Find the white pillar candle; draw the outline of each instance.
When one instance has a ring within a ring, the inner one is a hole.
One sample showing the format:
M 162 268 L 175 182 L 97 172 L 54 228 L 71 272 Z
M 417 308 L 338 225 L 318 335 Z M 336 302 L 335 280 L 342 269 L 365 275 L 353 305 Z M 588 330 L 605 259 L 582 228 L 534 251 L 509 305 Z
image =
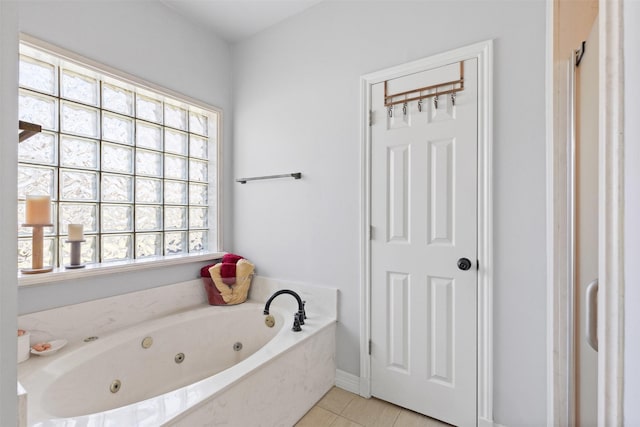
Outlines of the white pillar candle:
M 83 229 L 83 224 L 69 224 L 68 227 L 68 240 L 71 241 L 79 241 L 84 240 Z
M 51 219 L 50 196 L 41 196 L 27 195 L 26 198 L 25 221 L 26 224 L 36 224 L 38 225 L 51 224 Z

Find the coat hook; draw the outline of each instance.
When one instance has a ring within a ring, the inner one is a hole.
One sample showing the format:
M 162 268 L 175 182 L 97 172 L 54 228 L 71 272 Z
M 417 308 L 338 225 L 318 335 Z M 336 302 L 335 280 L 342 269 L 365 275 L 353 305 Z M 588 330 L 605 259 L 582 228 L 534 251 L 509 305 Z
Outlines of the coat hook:
M 451 95 L 451 101 L 453 106 L 455 106 L 456 98 L 456 92 L 452 92 Z
M 393 107 L 394 109 L 393 105 L 390 105 L 388 108 L 388 117 L 391 118 L 393 117 Z
M 406 116 L 407 114 L 407 105 L 406 101 L 403 105 L 403 115 Z
M 422 112 L 423 102 L 422 104 L 422 100 L 421 98 L 418 102 L 417 107 L 418 107 L 418 111 L 421 112 Z
M 437 93 L 433 99 L 434 101 L 434 108 L 437 109 L 438 109 L 438 96 Z

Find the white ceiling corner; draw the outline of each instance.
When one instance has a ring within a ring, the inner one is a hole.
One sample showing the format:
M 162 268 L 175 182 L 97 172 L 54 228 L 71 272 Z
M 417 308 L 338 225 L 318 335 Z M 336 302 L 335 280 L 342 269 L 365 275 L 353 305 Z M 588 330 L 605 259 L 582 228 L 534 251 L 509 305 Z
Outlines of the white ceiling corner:
M 245 39 L 313 6 L 323 0 L 159 0 L 164 4 L 188 19 L 203 24 L 225 40 L 234 43 Z

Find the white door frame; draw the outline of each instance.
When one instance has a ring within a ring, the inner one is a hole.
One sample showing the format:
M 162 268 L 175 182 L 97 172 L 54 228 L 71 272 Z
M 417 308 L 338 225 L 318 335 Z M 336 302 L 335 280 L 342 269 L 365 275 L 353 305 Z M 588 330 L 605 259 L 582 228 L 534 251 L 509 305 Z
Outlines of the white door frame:
M 361 246 L 360 361 L 360 396 L 371 397 L 371 367 L 369 349 L 371 334 L 371 279 L 370 275 L 371 257 L 370 232 L 371 194 L 371 134 L 370 121 L 371 87 L 376 83 L 414 73 L 424 71 L 455 62 L 474 58 L 478 59 L 478 237 L 478 259 L 481 265 L 478 271 L 477 316 L 477 417 L 479 426 L 493 426 L 493 237 L 492 158 L 493 126 L 493 41 L 489 40 L 362 76 L 361 81 L 361 215 Z
M 599 94 L 601 105 L 599 124 L 599 254 L 598 339 L 599 343 L 598 366 L 598 426 L 623 425 L 624 331 L 624 199 L 624 155 L 623 151 L 624 135 L 623 25 L 622 9 L 624 0 L 599 0 Z M 569 202 L 566 184 L 567 164 L 566 160 L 567 140 L 562 137 L 567 125 L 561 106 L 555 103 L 554 62 L 554 0 L 547 0 L 547 64 L 546 68 L 547 96 L 547 240 L 548 244 L 547 273 L 547 362 L 547 423 L 549 427 L 566 424 L 565 420 L 571 419 L 571 353 L 566 351 L 566 338 L 570 333 L 570 305 L 568 301 L 567 267 L 570 257 L 567 248 L 571 232 L 567 211 L 560 206 Z M 554 118 L 561 121 L 554 124 Z
M 600 200 L 599 253 L 598 338 L 599 345 L 598 366 L 598 426 L 623 425 L 624 330 L 624 149 L 624 93 L 623 32 L 623 0 L 599 0 L 600 28 L 599 90 L 601 103 L 599 139 L 599 194 Z

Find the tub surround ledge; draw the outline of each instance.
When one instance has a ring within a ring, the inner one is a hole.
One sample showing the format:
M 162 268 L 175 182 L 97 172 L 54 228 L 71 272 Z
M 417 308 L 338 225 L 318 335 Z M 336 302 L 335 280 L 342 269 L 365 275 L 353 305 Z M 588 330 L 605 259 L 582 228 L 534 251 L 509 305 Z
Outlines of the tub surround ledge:
M 188 281 L 144 290 L 18 316 L 18 327 L 31 332 L 31 344 L 56 339 L 66 339 L 69 343 L 80 342 L 86 337 L 106 334 L 146 321 L 162 317 L 202 305 L 208 305 L 206 294 L 200 278 Z M 275 291 L 286 288 L 298 292 L 303 300 L 307 301 L 307 315 L 337 319 L 337 298 L 338 292 L 336 288 L 316 286 L 257 276 L 253 280 L 249 294 L 249 300 L 263 304 Z M 294 313 L 297 307 L 293 298 L 281 297 L 274 300 L 274 306 L 284 308 Z

